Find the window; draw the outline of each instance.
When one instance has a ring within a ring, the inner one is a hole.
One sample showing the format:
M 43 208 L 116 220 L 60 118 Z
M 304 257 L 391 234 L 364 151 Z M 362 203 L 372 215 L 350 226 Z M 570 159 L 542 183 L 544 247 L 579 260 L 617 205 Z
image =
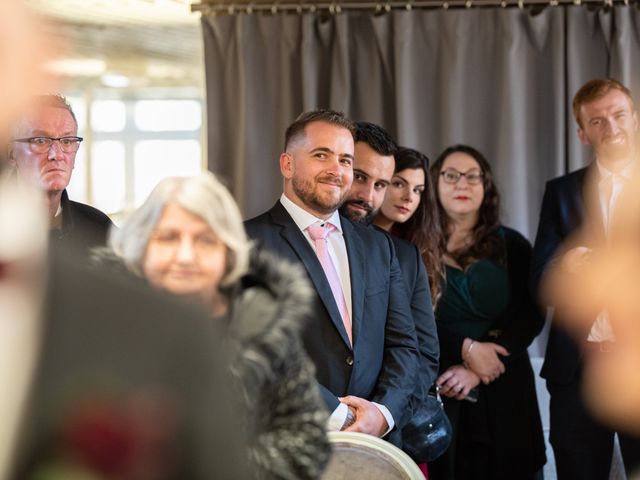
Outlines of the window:
M 202 103 L 201 98 L 171 98 L 171 90 L 165 89 L 162 93 L 164 99 L 139 98 L 129 90 L 127 98 L 113 98 L 114 90 L 94 91 L 97 98 L 89 100 L 85 97 L 70 95 L 68 99 L 78 119 L 79 135 L 85 138 L 77 154 L 74 172 L 68 190 L 71 199 L 90 204 L 116 218 L 140 205 L 159 181 L 168 176 L 196 175 L 203 170 L 203 151 L 201 147 Z M 176 96 L 185 95 L 181 89 Z
M 120 141 L 109 140 L 95 142 L 92 147 L 92 176 L 91 174 L 93 199 L 96 207 L 107 213 L 113 213 L 125 210 L 126 204 L 126 182 L 125 149 L 124 143 Z
M 191 100 L 144 100 L 136 102 L 134 116 L 136 125 L 139 130 L 156 132 L 167 131 L 191 131 L 198 130 L 201 125 L 201 108 L 198 102 Z
M 125 129 L 126 123 L 126 119 L 125 102 L 117 100 L 108 100 L 104 101 L 94 101 L 91 107 L 91 126 L 93 131 L 100 132 L 119 132 Z
M 143 203 L 147 196 L 159 181 L 170 176 L 189 176 L 196 175 L 201 172 L 200 151 L 200 143 L 194 140 L 148 140 L 138 142 L 135 147 L 134 155 L 135 203 L 136 207 Z

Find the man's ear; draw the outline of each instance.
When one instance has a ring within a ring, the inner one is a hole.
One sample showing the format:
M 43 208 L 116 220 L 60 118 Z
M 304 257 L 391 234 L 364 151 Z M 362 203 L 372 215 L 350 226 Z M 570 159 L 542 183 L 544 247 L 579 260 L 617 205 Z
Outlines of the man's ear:
M 582 128 L 583 127 L 579 127 L 578 126 L 577 133 L 582 144 L 586 145 L 590 145 L 590 142 Z
M 293 165 L 293 158 L 291 154 L 285 152 L 280 155 L 279 164 L 280 162 L 280 169 L 282 176 L 286 179 L 290 179 L 293 175 L 294 168 Z
M 14 156 L 14 154 L 13 143 L 10 143 L 7 147 L 7 163 L 11 166 L 15 167 L 16 166 L 16 162 Z

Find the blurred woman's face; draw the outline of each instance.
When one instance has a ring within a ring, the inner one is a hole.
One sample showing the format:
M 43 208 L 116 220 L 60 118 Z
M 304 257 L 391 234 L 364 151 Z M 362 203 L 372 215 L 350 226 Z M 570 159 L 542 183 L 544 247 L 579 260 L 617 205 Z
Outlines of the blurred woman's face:
M 219 284 L 225 273 L 227 249 L 204 220 L 173 203 L 169 203 L 165 208 L 161 217 L 151 235 L 143 262 L 143 273 L 154 286 L 178 295 L 197 296 L 206 304 L 212 301 L 218 290 Z
M 406 222 L 416 211 L 420 203 L 425 187 L 425 171 L 421 168 L 414 169 L 404 169 L 394 174 L 386 193 L 384 201 L 380 209 L 382 215 L 393 222 L 402 223 Z
M 472 156 L 462 152 L 455 152 L 447 156 L 441 167 L 438 179 L 438 198 L 448 216 L 452 218 L 459 218 L 477 215 L 484 197 L 483 174 L 479 164 Z

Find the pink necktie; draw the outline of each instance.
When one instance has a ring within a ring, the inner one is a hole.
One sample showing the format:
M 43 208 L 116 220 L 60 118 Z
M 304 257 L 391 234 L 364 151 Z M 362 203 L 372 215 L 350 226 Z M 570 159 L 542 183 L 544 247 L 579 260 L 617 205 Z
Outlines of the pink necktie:
M 308 232 L 315 243 L 317 255 L 324 271 L 328 281 L 339 311 L 350 342 L 352 345 L 352 327 L 344 295 L 336 268 L 329 254 L 327 243 L 327 237 L 335 228 L 332 224 L 326 223 L 322 226 L 312 226 L 308 227 Z

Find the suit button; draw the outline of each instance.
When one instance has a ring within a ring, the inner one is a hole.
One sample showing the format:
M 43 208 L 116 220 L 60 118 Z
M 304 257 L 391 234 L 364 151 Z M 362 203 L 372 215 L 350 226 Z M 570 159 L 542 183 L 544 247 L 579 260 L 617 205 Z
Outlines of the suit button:
M 346 359 L 346 363 L 348 366 L 352 366 L 354 362 L 352 357 L 350 356 L 349 355 Z

